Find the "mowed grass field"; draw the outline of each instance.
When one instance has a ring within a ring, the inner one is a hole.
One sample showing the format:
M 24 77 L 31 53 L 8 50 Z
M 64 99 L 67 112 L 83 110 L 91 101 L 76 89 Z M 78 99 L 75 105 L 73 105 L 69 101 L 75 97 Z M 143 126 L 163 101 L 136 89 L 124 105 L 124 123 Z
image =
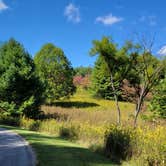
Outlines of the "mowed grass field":
M 42 134 L 37 132 L 34 132 L 23 129 L 12 127 L 0 125 L 0 127 L 3 127 L 13 131 L 19 134 L 25 138 L 28 141 L 35 151 L 38 159 L 37 164 L 39 166 L 111 166 L 113 165 L 109 159 L 105 158 L 105 157 L 95 153 L 84 147 L 66 140 L 58 137 L 46 134 Z

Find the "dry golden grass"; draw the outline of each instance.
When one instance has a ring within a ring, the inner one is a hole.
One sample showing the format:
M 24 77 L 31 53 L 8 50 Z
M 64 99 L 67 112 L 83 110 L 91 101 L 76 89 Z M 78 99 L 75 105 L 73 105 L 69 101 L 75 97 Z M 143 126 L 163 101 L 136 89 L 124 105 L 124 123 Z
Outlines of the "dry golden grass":
M 116 123 L 117 115 L 115 102 L 114 101 L 99 99 L 92 98 L 88 92 L 87 91 L 79 90 L 73 97 L 67 100 L 59 101 L 55 102 L 55 104 L 51 106 L 42 106 L 42 110 L 48 115 L 62 121 L 74 121 L 78 122 L 83 123 L 87 122 L 92 125 L 101 125 L 105 124 Z M 120 105 L 122 117 L 122 123 L 132 124 L 133 122 L 134 113 L 135 105 L 131 103 L 125 102 L 119 102 Z M 142 121 L 140 117 L 138 121 L 138 122 L 142 124 Z
M 43 105 L 42 110 L 44 110 L 46 114 L 51 114 L 57 119 L 67 121 L 75 121 L 80 122 L 82 123 L 87 122 L 93 125 L 107 124 L 110 123 L 116 123 L 116 112 L 114 111 L 85 111 L 81 109 L 73 108 L 69 108 L 71 109 L 57 107 L 51 106 L 44 106 Z M 129 121 L 133 119 L 130 113 L 131 112 L 125 111 L 127 112 L 123 112 L 122 121 L 125 122 L 129 120 Z

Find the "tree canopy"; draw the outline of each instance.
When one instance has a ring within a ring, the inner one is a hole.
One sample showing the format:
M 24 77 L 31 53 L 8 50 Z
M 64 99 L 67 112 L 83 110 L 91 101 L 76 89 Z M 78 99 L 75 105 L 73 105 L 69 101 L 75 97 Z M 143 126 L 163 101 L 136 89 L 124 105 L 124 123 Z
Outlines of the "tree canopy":
M 110 76 L 108 67 L 103 58 L 104 57 L 99 56 L 96 61 L 95 64 L 92 74 L 91 81 L 92 79 L 91 84 L 91 88 L 92 94 L 96 97 L 107 99 L 113 99 L 113 95 L 112 90 L 110 79 L 111 79 Z
M 160 84 L 156 87 L 153 98 L 150 105 L 150 110 L 154 112 L 157 116 L 161 117 L 166 118 L 166 77 L 165 79 L 161 80 Z
M 62 49 L 59 48 L 50 43 L 44 45 L 41 49 L 36 55 L 34 59 L 35 63 L 37 67 L 37 72 L 39 75 L 42 81 L 46 83 L 46 89 L 45 94 L 48 102 L 54 102 L 54 100 L 59 99 L 64 97 L 68 97 L 74 93 L 75 92 L 75 88 L 73 84 L 73 79 L 74 71 L 69 61 L 62 50 Z
M 8 115 L 18 116 L 19 115 L 24 115 L 30 117 L 35 117 L 39 112 L 39 107 L 43 99 L 42 93 L 43 91 L 43 86 L 40 80 L 37 76 L 35 72 L 35 66 L 33 60 L 20 43 L 13 39 L 10 39 L 9 41 L 3 44 L 0 48 L 0 110 L 4 113 Z
M 79 66 L 81 67 L 77 67 L 73 70 L 75 71 L 75 75 L 84 77 L 88 75 L 91 75 L 93 69 L 91 68 L 93 67 L 87 67 Z
M 90 54 L 93 55 L 97 55 L 102 58 L 106 65 L 105 67 L 107 68 L 108 72 L 108 79 L 110 79 L 110 83 L 113 96 L 116 103 L 118 115 L 118 119 L 117 122 L 120 123 L 120 110 L 118 102 L 119 94 L 119 89 L 121 85 L 123 80 L 124 80 L 125 76 L 129 69 L 128 61 L 128 57 L 126 55 L 127 50 L 128 52 L 128 47 L 125 46 L 119 49 L 117 45 L 111 38 L 107 37 L 104 37 L 100 40 L 102 41 L 96 40 L 93 41 L 93 46 L 90 51 Z

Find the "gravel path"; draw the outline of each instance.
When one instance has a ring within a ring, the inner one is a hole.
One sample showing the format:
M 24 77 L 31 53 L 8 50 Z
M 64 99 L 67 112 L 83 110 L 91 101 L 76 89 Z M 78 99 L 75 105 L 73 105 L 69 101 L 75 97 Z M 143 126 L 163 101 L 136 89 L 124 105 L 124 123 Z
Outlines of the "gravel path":
M 6 129 L 4 129 L 0 128 L 0 166 L 35 166 L 35 156 L 31 148 L 28 144 L 22 137 L 17 134 Z

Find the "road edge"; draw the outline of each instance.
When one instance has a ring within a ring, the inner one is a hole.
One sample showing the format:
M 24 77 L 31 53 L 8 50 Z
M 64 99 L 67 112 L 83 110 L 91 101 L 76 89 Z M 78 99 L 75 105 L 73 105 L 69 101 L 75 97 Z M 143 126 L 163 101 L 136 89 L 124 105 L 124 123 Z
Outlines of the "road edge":
M 32 162 L 31 163 L 32 165 L 30 166 L 36 166 L 38 162 L 37 161 L 37 157 L 35 156 L 37 156 L 33 147 L 32 146 L 24 137 L 17 133 L 17 131 L 14 131 L 4 127 L 0 127 L 0 129 L 4 130 L 8 130 L 7 131 L 14 134 L 21 140 L 25 143 L 28 154 Z

